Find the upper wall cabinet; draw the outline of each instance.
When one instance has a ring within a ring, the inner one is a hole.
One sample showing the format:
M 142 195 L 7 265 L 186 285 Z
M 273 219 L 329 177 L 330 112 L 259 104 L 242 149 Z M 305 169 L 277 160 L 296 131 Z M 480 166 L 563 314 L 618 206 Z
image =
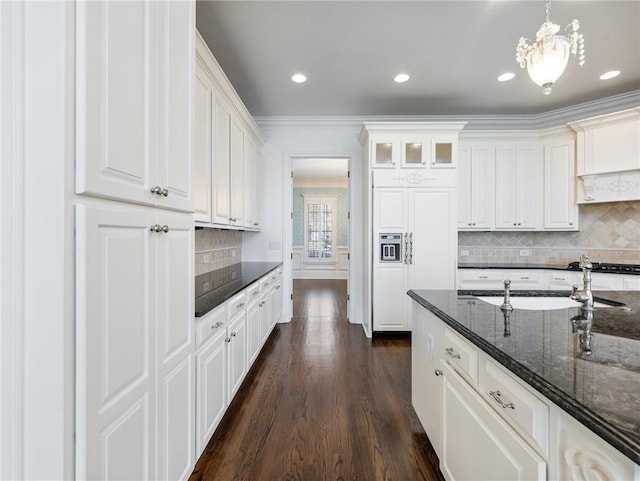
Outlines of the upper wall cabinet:
M 463 128 L 464 123 L 448 122 L 450 123 L 367 123 L 365 128 L 368 135 L 369 147 L 370 168 L 402 169 L 455 168 L 457 163 L 458 141 L 458 131 Z
M 519 230 L 532 230 L 539 229 L 541 225 L 542 207 L 542 183 L 543 169 L 541 147 L 535 142 L 521 142 L 517 143 L 499 144 L 496 148 L 496 191 L 496 229 Z
M 458 174 L 458 230 L 512 230 L 578 230 L 578 211 L 575 199 L 575 144 L 574 135 L 568 128 L 537 132 L 473 131 L 461 133 Z
M 197 122 L 194 141 L 195 145 L 195 220 L 199 224 L 231 229 L 260 230 L 258 209 L 261 204 L 257 196 L 257 187 L 259 150 L 264 142 L 257 126 L 211 53 L 201 36 L 197 35 L 196 41 L 195 108 Z
M 193 212 L 192 181 L 192 147 L 194 55 L 194 8 L 192 2 L 142 2 L 78 2 L 76 9 L 76 193 L 101 197 L 189 212 Z
M 578 230 L 578 206 L 575 199 L 575 146 L 572 134 L 558 137 L 544 139 L 544 198 L 543 229 L 548 230 Z

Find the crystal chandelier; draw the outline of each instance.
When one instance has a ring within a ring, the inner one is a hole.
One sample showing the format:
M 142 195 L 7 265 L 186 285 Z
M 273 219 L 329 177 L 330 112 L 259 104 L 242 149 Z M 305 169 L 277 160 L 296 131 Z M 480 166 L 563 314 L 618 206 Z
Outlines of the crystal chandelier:
M 538 85 L 543 87 L 543 92 L 546 96 L 551 93 L 553 83 L 561 76 L 565 69 L 570 55 L 579 56 L 579 66 L 583 65 L 585 61 L 584 48 L 584 39 L 582 34 L 578 32 L 580 23 L 575 18 L 565 29 L 567 35 L 557 35 L 560 29 L 559 25 L 552 23 L 549 18 L 550 14 L 550 0 L 545 0 L 546 22 L 542 24 L 536 35 L 536 42 L 530 43 L 528 38 L 520 37 L 516 51 L 516 59 L 522 69 L 526 66 L 531 79 Z

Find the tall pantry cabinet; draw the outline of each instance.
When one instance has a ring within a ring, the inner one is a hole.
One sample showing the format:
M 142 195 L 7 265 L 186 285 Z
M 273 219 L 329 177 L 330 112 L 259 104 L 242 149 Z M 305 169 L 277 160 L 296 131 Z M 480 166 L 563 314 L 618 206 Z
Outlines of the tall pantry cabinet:
M 91 197 L 76 197 L 76 478 L 81 479 L 187 479 L 194 464 L 194 427 L 193 262 L 192 130 L 194 69 L 195 7 L 193 2 L 145 1 L 137 2 L 78 2 L 76 8 L 76 193 Z
M 456 168 L 458 160 L 458 136 L 465 123 L 366 123 L 360 137 L 369 166 L 365 185 L 369 186 L 365 203 L 367 222 L 367 260 L 365 270 L 365 319 L 370 319 L 370 330 L 374 332 L 389 331 L 411 331 L 410 299 L 405 293 L 410 289 L 454 289 L 457 262 L 456 185 Z

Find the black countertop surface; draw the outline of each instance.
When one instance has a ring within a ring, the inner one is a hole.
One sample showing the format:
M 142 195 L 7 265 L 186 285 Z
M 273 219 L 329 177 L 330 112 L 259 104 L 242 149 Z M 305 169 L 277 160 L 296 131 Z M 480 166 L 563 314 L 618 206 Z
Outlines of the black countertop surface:
M 547 269 L 577 272 L 582 270 L 577 266 L 538 264 L 524 263 L 520 264 L 486 263 L 477 262 L 473 263 L 459 263 L 457 268 L 470 269 L 516 269 L 520 270 L 531 269 Z M 610 264 L 593 262 L 595 268 L 592 273 L 622 274 L 635 275 L 640 275 L 640 266 L 637 264 Z M 623 266 L 626 268 L 611 268 L 611 266 Z M 599 268 L 600 264 L 608 267 Z
M 541 311 L 514 309 L 509 318 L 509 335 L 505 337 L 505 316 L 500 308 L 475 298 L 479 295 L 503 296 L 501 291 L 441 291 L 411 290 L 408 295 L 464 337 L 638 464 L 640 464 L 640 291 L 602 291 L 594 293 L 596 300 L 608 300 L 624 303 L 625 307 L 601 307 L 594 310 L 591 322 L 586 322 L 586 314 L 578 307 Z M 570 292 L 548 291 L 513 291 L 512 296 L 568 296 Z M 591 352 L 586 352 L 584 342 L 591 333 Z
M 195 316 L 200 317 L 206 314 L 274 269 L 282 265 L 282 262 L 244 262 L 196 276 L 195 281 Z

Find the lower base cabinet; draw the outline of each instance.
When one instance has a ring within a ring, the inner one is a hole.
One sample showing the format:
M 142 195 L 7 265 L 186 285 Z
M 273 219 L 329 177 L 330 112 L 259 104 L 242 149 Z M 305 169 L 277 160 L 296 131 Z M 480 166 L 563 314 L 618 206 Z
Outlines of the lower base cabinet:
M 202 453 L 242 383 L 277 321 L 280 317 L 282 302 L 282 291 L 276 288 L 281 285 L 281 269 L 278 268 L 200 319 L 196 323 L 196 458 Z M 274 275 L 274 281 L 270 282 Z
M 439 458 L 441 472 L 448 481 L 513 480 L 640 481 L 640 467 L 552 402 L 506 371 L 472 344 L 454 333 L 436 316 L 415 302 L 412 305 L 412 404 Z M 502 400 L 515 406 L 513 411 L 497 407 L 490 394 L 497 389 Z M 471 362 L 474 357 L 479 362 Z
M 227 405 L 226 389 L 227 379 L 226 332 L 223 330 L 214 336 L 196 355 L 196 381 L 197 385 L 196 408 L 197 425 L 196 430 L 196 454 L 203 451 L 225 412 Z
M 487 405 L 445 361 L 441 361 L 442 381 L 442 423 L 444 427 L 441 460 L 441 470 L 447 479 L 453 481 L 478 481 L 482 480 L 493 481 L 546 480 L 546 463 Z

